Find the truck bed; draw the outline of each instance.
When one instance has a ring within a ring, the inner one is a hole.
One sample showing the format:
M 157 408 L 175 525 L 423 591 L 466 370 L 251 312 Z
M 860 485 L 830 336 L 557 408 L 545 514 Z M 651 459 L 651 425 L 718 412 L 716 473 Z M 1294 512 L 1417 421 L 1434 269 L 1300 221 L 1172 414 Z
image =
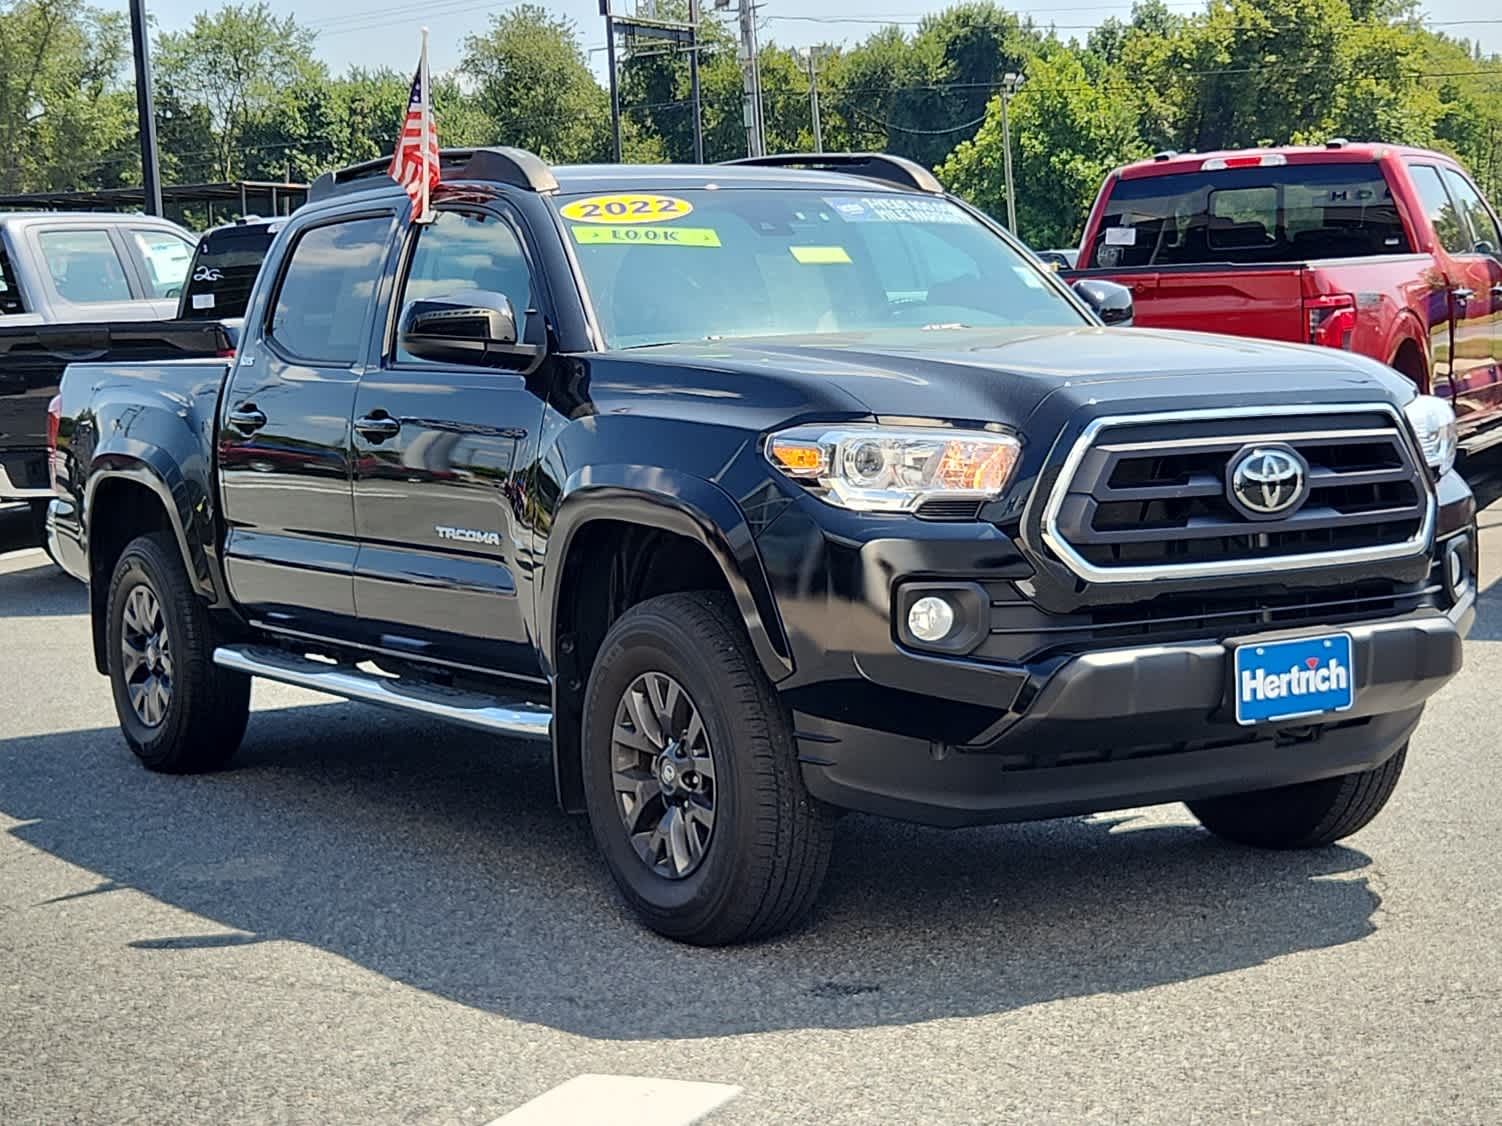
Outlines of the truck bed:
M 86 362 L 138 362 L 228 355 L 232 346 L 223 325 L 212 322 L 187 322 L 177 320 L 0 326 L 0 499 L 44 498 L 49 487 L 47 468 L 47 407 L 68 364 Z

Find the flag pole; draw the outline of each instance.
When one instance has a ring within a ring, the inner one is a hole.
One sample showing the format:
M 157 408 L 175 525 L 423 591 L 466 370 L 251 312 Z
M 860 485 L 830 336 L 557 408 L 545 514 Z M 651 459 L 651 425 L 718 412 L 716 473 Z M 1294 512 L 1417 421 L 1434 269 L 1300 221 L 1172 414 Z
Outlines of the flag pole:
M 422 27 L 421 32 L 420 79 L 421 97 L 421 137 L 420 141 L 424 164 L 421 192 L 421 206 L 416 222 L 425 224 L 431 222 L 432 216 L 430 206 L 430 186 L 427 171 L 427 150 L 432 131 L 429 79 L 428 46 L 428 27 Z

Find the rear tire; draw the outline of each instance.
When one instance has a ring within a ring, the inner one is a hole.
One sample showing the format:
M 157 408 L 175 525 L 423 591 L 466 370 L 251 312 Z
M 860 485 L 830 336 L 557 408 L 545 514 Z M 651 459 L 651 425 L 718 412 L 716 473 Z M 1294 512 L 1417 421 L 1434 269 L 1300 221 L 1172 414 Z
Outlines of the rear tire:
M 107 649 L 109 676 L 122 731 L 133 752 L 151 770 L 174 774 L 222 769 L 237 751 L 248 721 L 250 677 L 213 665 L 214 633 L 205 606 L 191 586 L 175 542 L 169 535 L 157 533 L 137 538 L 126 547 L 115 567 L 108 596 Z
M 832 838 L 830 816 L 803 788 L 787 711 L 761 670 L 728 596 L 698 592 L 664 595 L 632 607 L 610 628 L 591 671 L 584 707 L 583 760 L 586 803 L 596 842 L 625 900 L 646 925 L 666 937 L 699 945 L 723 945 L 771 936 L 797 923 L 811 909 L 827 870 Z
M 1227 840 L 1256 847 L 1287 850 L 1323 847 L 1355 833 L 1375 818 L 1392 795 L 1403 769 L 1407 750 L 1406 742 L 1392 757 L 1374 769 L 1281 788 L 1190 802 L 1187 806 L 1207 830 Z

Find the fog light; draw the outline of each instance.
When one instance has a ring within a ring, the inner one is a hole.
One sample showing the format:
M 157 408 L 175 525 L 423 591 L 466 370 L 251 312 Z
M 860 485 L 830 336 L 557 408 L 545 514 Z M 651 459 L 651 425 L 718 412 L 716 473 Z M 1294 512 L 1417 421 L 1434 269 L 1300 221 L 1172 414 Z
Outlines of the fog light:
M 1470 545 L 1467 537 L 1462 536 L 1451 544 L 1446 557 L 1445 570 L 1445 581 L 1448 593 L 1452 601 L 1457 601 L 1468 592 L 1471 580 L 1469 561 L 1468 557 Z
M 908 629 L 913 636 L 922 642 L 937 643 L 947 637 L 954 626 L 955 614 L 950 604 L 941 597 L 925 596 L 915 601 L 908 612 Z

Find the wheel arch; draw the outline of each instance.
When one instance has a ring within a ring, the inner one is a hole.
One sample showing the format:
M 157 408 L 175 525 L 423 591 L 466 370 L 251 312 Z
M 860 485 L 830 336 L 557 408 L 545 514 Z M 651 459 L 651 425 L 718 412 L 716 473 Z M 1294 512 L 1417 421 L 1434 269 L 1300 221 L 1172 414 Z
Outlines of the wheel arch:
M 1410 314 L 1400 318 L 1385 351 L 1386 363 L 1413 382 L 1420 393 L 1428 393 L 1431 386 L 1431 368 L 1427 341 L 1416 318 Z
M 169 482 L 151 465 L 140 460 L 113 458 L 109 466 L 90 474 L 83 505 L 95 663 L 101 673 L 106 672 L 104 603 L 116 562 L 127 545 L 139 535 L 154 532 L 170 533 L 178 548 L 186 573 L 196 593 L 212 604 L 219 595 L 205 551 L 188 533 L 191 510 L 184 513 Z
M 538 596 L 538 641 L 553 684 L 553 757 L 559 802 L 568 811 L 582 810 L 579 727 L 583 695 L 595 649 L 614 617 L 638 600 L 677 589 L 721 589 L 731 596 L 763 672 L 774 684 L 793 672 L 791 652 L 753 536 L 737 503 L 714 483 L 652 466 L 592 466 L 569 479 L 550 527 Z M 574 621 L 591 613 L 600 618 L 589 636 L 575 636 Z

